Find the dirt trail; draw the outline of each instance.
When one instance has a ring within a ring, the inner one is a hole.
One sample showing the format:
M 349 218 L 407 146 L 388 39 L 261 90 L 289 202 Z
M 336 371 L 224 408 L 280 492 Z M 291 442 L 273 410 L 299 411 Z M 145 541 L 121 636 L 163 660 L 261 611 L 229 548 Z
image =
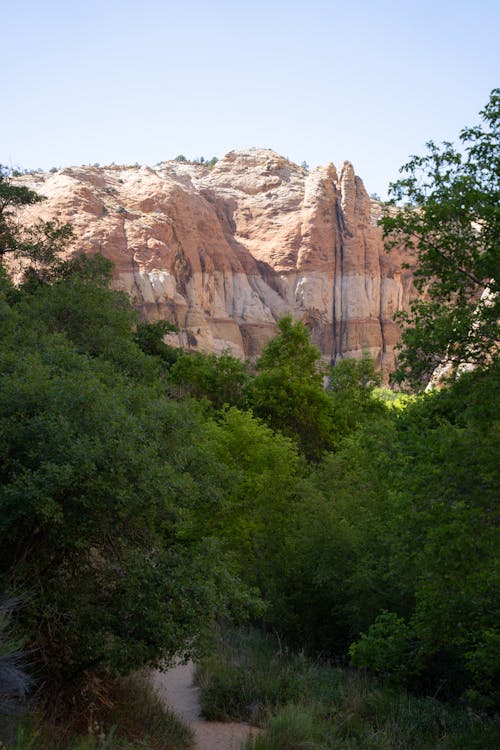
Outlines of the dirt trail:
M 209 722 L 202 718 L 200 709 L 199 690 L 193 683 L 194 666 L 191 662 L 186 665 L 179 665 L 165 672 L 153 671 L 152 676 L 152 683 L 167 705 L 171 708 L 189 724 L 195 733 L 195 750 L 238 750 L 248 735 L 257 730 L 244 723 L 231 723 Z

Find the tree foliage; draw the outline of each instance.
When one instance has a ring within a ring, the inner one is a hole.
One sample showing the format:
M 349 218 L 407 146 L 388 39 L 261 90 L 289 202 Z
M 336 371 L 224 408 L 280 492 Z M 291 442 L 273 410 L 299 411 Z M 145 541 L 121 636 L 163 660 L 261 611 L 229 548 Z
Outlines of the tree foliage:
M 486 370 L 464 375 L 451 388 L 411 401 L 403 411 L 392 410 L 370 420 L 344 441 L 337 453 L 327 456 L 297 493 L 283 538 L 273 618 L 295 642 L 338 655 L 344 653 L 352 640 L 361 644 L 352 650 L 357 662 L 420 690 L 438 691 L 448 695 L 465 694 L 482 707 L 493 706 L 500 665 L 498 650 L 498 522 L 495 514 L 498 480 L 499 427 L 498 422 L 499 378 L 497 365 Z M 368 635 L 359 641 L 361 631 Z
M 159 320 L 152 322 L 137 322 L 135 341 L 142 351 L 152 356 L 158 357 L 168 368 L 175 363 L 180 354 L 180 350 L 165 343 L 164 338 L 167 334 L 178 332 L 178 327 L 164 320 Z
M 274 556 L 284 532 L 296 484 L 303 470 L 296 447 L 292 440 L 273 431 L 250 413 L 233 408 L 225 410 L 211 426 L 211 433 L 218 462 L 231 473 L 231 481 L 224 502 L 219 505 L 210 519 L 205 522 L 212 533 L 222 540 L 237 562 L 239 573 L 248 584 L 259 587 L 260 592 L 266 599 L 270 598 L 271 569 L 276 563 Z
M 25 594 L 25 602 L 16 619 L 18 630 L 37 658 L 39 675 L 45 680 L 45 696 L 51 699 L 60 688 L 68 700 L 78 695 L 83 679 L 126 672 L 196 649 L 214 617 L 245 596 L 216 540 L 203 533 L 202 515 L 211 515 L 226 493 L 227 478 L 214 456 L 203 420 L 196 406 L 167 400 L 158 357 L 146 354 L 134 340 L 136 317 L 126 296 L 109 289 L 110 264 L 101 257 L 60 260 L 58 252 L 42 256 L 43 248 L 34 246 L 24 283 L 16 288 L 0 267 L 0 586 L 4 591 Z M 11 252 L 23 254 L 27 246 L 14 242 Z
M 342 440 L 366 423 L 383 415 L 386 409 L 382 400 L 374 396 L 375 388 L 380 385 L 382 378 L 381 373 L 376 371 L 374 360 L 365 352 L 361 359 L 347 358 L 342 360 L 331 368 L 328 381 L 328 392 L 332 401 L 332 418 L 336 447 L 340 445 Z
M 24 205 L 31 205 L 42 200 L 41 196 L 24 186 L 13 185 L 9 175 L 9 171 L 0 164 L 0 256 L 6 253 L 17 249 L 18 245 L 18 229 L 12 220 L 15 208 Z
M 253 412 L 271 427 L 294 439 L 305 456 L 311 460 L 319 460 L 324 452 L 332 448 L 334 444 L 331 419 L 332 403 L 323 386 L 323 381 L 326 371 L 321 365 L 321 353 L 310 341 L 308 330 L 302 322 L 293 322 L 291 316 L 286 316 L 278 322 L 278 335 L 269 341 L 256 363 L 257 374 L 248 386 L 248 402 Z
M 204 448 L 202 423 L 191 406 L 166 401 L 155 383 L 141 384 L 148 367 L 147 357 L 138 350 L 133 380 L 118 360 L 133 349 L 132 330 L 118 327 L 112 327 L 115 352 L 111 357 L 89 344 L 82 320 L 85 316 L 93 328 L 96 314 L 103 315 L 100 293 L 81 296 L 81 287 L 61 283 L 42 288 L 44 295 L 29 293 L 11 308 L 12 324 L 2 339 L 0 405 L 0 537 L 0 581 L 4 588 L 29 593 L 20 616 L 30 645 L 36 646 L 45 663 L 45 677 L 53 687 L 75 680 L 89 670 L 125 672 L 194 647 L 201 632 L 223 605 L 233 586 L 215 542 L 188 534 L 190 514 L 210 509 L 222 497 L 221 472 Z M 68 311 L 69 336 L 60 330 L 62 309 Z M 72 303 L 79 308 L 78 322 L 73 318 Z
M 498 352 L 500 241 L 500 89 L 495 89 L 482 113 L 482 125 L 463 129 L 460 135 L 462 152 L 448 142 L 438 145 L 430 141 L 426 155 L 413 157 L 400 170 L 407 175 L 391 186 L 391 194 L 395 202 L 405 201 L 406 205 L 381 220 L 388 248 L 402 244 L 416 261 L 414 276 L 416 288 L 422 295 L 412 302 L 410 313 L 399 313 L 399 319 L 403 326 L 403 347 L 399 359 L 398 380 L 418 385 L 426 384 L 437 366 L 445 360 L 457 367 L 462 362 L 484 367 Z
M 16 222 L 16 209 L 22 206 L 33 205 L 43 200 L 42 196 L 25 186 L 14 184 L 8 171 L 0 164 L 0 259 L 8 253 L 17 258 L 22 258 L 29 263 L 26 270 L 30 277 L 48 280 L 50 273 L 48 269 L 53 267 L 65 245 L 74 236 L 70 224 L 63 224 L 57 221 L 46 221 L 40 220 L 33 224 L 28 226 Z
M 202 352 L 180 353 L 169 374 L 169 382 L 171 386 L 171 392 L 178 398 L 191 398 L 208 401 L 216 409 L 220 409 L 225 406 L 241 406 L 244 399 L 246 386 L 249 378 L 248 363 L 233 356 L 227 349 L 220 354 L 206 354 Z
M 389 564 L 389 545 L 390 507 L 387 501 L 389 471 L 394 455 L 389 448 L 394 440 L 394 417 L 389 414 L 379 422 L 370 421 L 364 428 L 347 437 L 337 452 L 328 454 L 297 487 L 290 509 L 275 572 L 275 593 L 271 608 L 272 626 L 281 628 L 295 645 L 341 657 L 361 629 L 368 627 L 382 607 L 389 608 L 400 607 L 404 598 L 399 590 L 399 578 Z

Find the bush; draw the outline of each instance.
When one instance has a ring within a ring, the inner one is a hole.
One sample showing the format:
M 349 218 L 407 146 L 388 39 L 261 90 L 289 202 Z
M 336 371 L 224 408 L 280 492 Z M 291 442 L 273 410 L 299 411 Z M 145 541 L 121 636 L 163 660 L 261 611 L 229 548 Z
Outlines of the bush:
M 266 636 L 253 629 L 234 630 L 223 628 L 218 634 L 216 651 L 213 655 L 206 657 L 199 663 L 196 678 L 200 689 L 201 703 L 203 715 L 209 720 L 231 720 L 250 721 L 257 723 L 262 722 L 268 709 L 300 697 L 300 657 L 290 657 L 280 651 L 279 641 L 270 635 Z
M 10 618 L 13 611 L 20 603 L 14 599 L 4 599 L 0 604 L 0 714 L 8 714 L 16 711 L 20 708 L 25 706 L 28 694 L 33 685 L 33 681 L 26 671 L 26 655 L 22 650 L 22 644 L 9 633 Z
M 341 670 L 284 651 L 282 643 L 275 637 L 256 630 L 222 630 L 215 653 L 200 664 L 199 675 L 204 710 L 208 713 L 216 706 L 214 717 L 258 721 L 264 731 L 248 739 L 244 750 L 426 750 L 473 750 L 490 750 L 498 744 L 498 723 L 482 720 L 432 698 L 415 697 L 402 690 L 397 690 L 382 681 L 351 670 Z M 387 617 L 388 622 L 394 622 L 394 617 Z
M 244 750 L 313 750 L 323 748 L 324 732 L 316 712 L 312 708 L 293 704 L 289 704 L 279 709 L 275 715 L 271 715 L 268 719 L 265 732 L 255 735 L 251 735 L 244 745 Z
M 115 295 L 91 278 L 71 275 L 54 283 L 13 290 L 0 278 L 0 303 L 7 324 L 0 328 L 0 585 L 6 588 L 11 580 L 29 594 L 15 625 L 43 665 L 44 699 L 54 704 L 58 696 L 70 707 L 84 686 L 90 690 L 95 676 L 106 680 L 196 647 L 216 613 L 224 613 L 232 592 L 241 591 L 216 541 L 205 537 L 202 520 L 224 497 L 226 478 L 211 452 L 207 431 L 196 408 L 164 398 L 157 363 L 134 343 L 131 327 L 133 316 L 122 295 Z
M 138 674 L 114 681 L 109 687 L 105 704 L 93 706 L 93 713 L 89 716 L 76 715 L 66 716 L 63 723 L 54 723 L 36 714 L 23 718 L 13 730 L 8 746 L 10 750 L 189 750 L 193 744 L 193 732 L 174 713 L 165 707 L 162 701 L 144 675 Z
M 394 677 L 398 682 L 404 682 L 409 675 L 415 672 L 417 660 L 415 634 L 405 621 L 392 612 L 383 611 L 369 628 L 368 634 L 362 633 L 360 639 L 349 647 L 349 652 L 353 666 L 367 668 L 374 672 L 382 675 Z

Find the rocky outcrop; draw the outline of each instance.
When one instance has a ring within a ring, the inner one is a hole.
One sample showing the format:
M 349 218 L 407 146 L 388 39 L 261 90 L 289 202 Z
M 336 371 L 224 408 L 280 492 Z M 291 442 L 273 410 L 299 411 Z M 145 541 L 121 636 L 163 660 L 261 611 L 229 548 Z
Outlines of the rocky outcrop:
M 274 333 L 276 320 L 289 311 L 308 325 L 313 339 L 328 361 L 369 351 L 383 369 L 392 370 L 399 332 L 391 317 L 396 310 L 407 307 L 414 292 L 409 270 L 402 270 L 402 259 L 396 251 L 387 256 L 375 218 L 377 204 L 371 201 L 350 163 L 344 163 L 338 172 L 333 164 L 309 171 L 268 150 L 231 151 L 210 170 L 203 165 L 171 161 L 153 167 L 84 167 L 63 169 L 52 175 L 20 177 L 48 199 L 24 211 L 23 222 L 40 216 L 72 222 L 77 239 L 71 249 L 102 253 L 115 263 L 114 285 L 130 294 L 145 320 L 166 319 L 180 326 L 178 341 L 183 347 L 214 351 L 230 348 L 237 356 L 254 356 Z

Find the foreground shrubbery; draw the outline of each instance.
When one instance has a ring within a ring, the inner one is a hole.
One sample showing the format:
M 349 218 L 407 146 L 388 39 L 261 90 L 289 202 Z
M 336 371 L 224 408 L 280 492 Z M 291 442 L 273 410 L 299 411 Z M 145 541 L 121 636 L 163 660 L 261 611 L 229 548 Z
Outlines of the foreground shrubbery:
M 222 630 L 215 653 L 201 662 L 198 671 L 198 680 L 201 690 L 203 712 L 208 718 L 246 720 L 259 724 L 265 730 L 248 741 L 245 750 L 292 750 L 305 747 L 356 750 L 442 750 L 454 748 L 458 750 L 491 750 L 500 739 L 497 725 L 431 698 L 418 698 L 358 672 L 344 670 L 315 662 L 302 656 L 288 653 L 276 637 L 253 630 Z
M 346 657 L 350 645 L 366 635 L 351 651 L 354 661 L 416 691 L 450 697 L 465 696 L 476 708 L 492 710 L 497 705 L 500 664 L 498 632 L 499 598 L 497 527 L 495 516 L 498 483 L 499 425 L 496 411 L 500 379 L 497 364 L 487 370 L 465 375 L 449 389 L 415 399 L 402 410 L 391 410 L 345 437 L 338 451 L 327 456 L 295 485 L 279 544 L 268 547 L 266 623 L 285 635 L 295 646 L 339 658 Z
M 77 277 L 17 292 L 3 279 L 3 314 L 6 324 L 1 328 L 0 449 L 0 535 L 0 584 L 25 597 L 16 622 L 43 669 L 37 677 L 45 682 L 45 694 L 53 699 L 60 690 L 66 701 L 95 674 L 123 674 L 194 647 L 203 629 L 232 597 L 232 574 L 215 540 L 193 532 L 191 520 L 203 508 L 213 507 L 223 499 L 225 481 L 214 459 L 202 419 L 194 407 L 163 398 L 155 362 L 133 344 L 129 310 L 124 307 L 122 297 Z M 86 325 L 95 315 L 106 323 L 94 321 L 100 336 L 92 337 Z M 123 356 L 128 366 L 118 365 Z
M 50 722 L 45 715 L 35 712 L 14 723 L 6 721 L 0 724 L 0 748 L 2 738 L 10 750 L 189 750 L 193 744 L 193 732 L 174 714 L 165 708 L 164 704 L 144 677 L 139 674 L 117 680 L 105 687 L 106 697 L 105 705 L 94 703 L 92 713 L 78 717 L 72 716 L 72 721 L 63 724 Z

